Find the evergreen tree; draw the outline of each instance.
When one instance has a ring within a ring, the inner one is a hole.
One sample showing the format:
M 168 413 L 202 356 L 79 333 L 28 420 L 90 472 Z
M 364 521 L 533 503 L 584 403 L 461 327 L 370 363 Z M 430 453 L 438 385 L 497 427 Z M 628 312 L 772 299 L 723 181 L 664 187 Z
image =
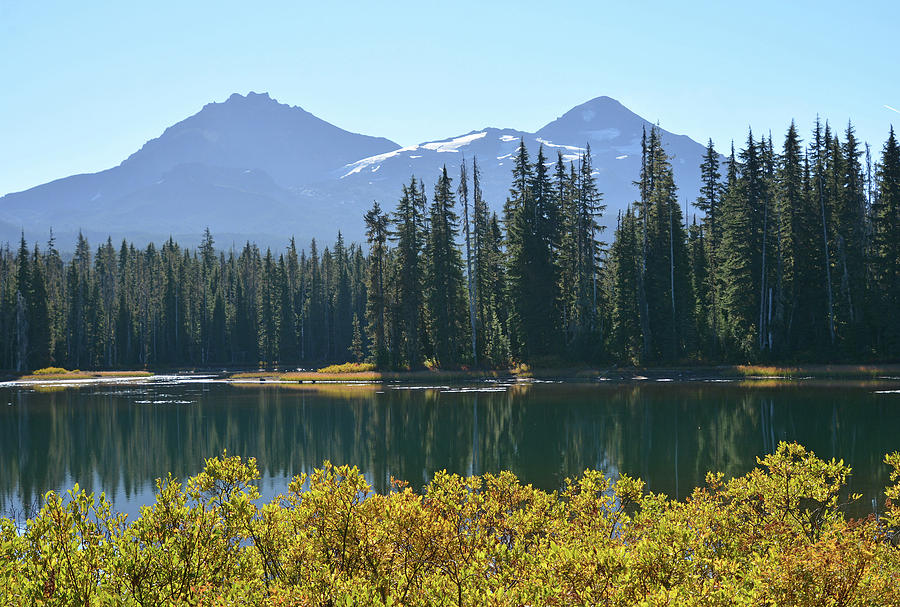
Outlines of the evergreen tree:
M 15 297 L 15 367 L 17 371 L 22 372 L 29 368 L 30 348 L 29 338 L 31 333 L 29 325 L 31 308 L 30 303 L 33 299 L 31 291 L 31 276 L 28 247 L 23 233 L 21 237 L 17 258 L 16 286 Z
M 897 313 L 900 308 L 900 149 L 892 127 L 889 136 L 883 148 L 881 162 L 877 174 L 878 194 L 872 211 L 873 219 L 873 266 L 877 292 L 875 296 L 879 313 L 876 340 L 882 352 L 895 356 L 900 349 L 900 318 Z
M 663 147 L 658 130 L 654 127 L 650 134 L 647 147 L 647 163 L 648 175 L 645 228 L 647 235 L 644 283 L 648 293 L 654 293 L 653 301 L 648 301 L 648 324 L 653 335 L 655 350 L 650 353 L 654 359 L 676 360 L 688 354 L 694 343 L 693 327 L 694 299 L 689 274 L 689 266 L 683 220 L 671 165 Z
M 700 231 L 706 244 L 704 255 L 707 266 L 707 279 L 705 283 L 695 283 L 695 288 L 699 299 L 704 301 L 697 310 L 698 318 L 698 326 L 705 326 L 711 334 L 713 352 L 717 351 L 718 339 L 719 296 L 717 285 L 719 244 L 721 239 L 721 224 L 722 186 L 720 182 L 721 175 L 719 171 L 719 156 L 714 147 L 713 142 L 710 138 L 701 165 L 701 194 L 695 204 L 705 215 Z
M 804 274 L 809 272 L 812 262 L 810 251 L 814 245 L 811 227 L 815 221 L 815 216 L 804 192 L 804 174 L 801 142 L 793 121 L 786 135 L 778 171 L 775 207 L 777 218 L 777 235 L 779 255 L 776 283 L 777 292 L 775 318 L 776 330 L 784 349 L 792 349 L 798 345 L 797 340 L 809 337 L 813 329 L 806 320 L 811 317 L 803 311 L 811 304 L 810 281 Z
M 412 177 L 409 186 L 403 185 L 402 195 L 393 218 L 394 229 L 393 238 L 397 243 L 397 282 L 399 306 L 399 339 L 401 344 L 403 363 L 410 368 L 418 367 L 422 361 L 420 335 L 422 328 L 423 285 L 422 252 L 424 245 L 424 213 L 425 197 L 416 178 Z
M 612 290 L 612 336 L 613 350 L 620 360 L 636 364 L 643 358 L 643 339 L 641 333 L 638 288 L 638 284 L 641 271 L 641 245 L 638 230 L 638 220 L 630 206 L 624 214 L 620 214 L 615 236 L 610 255 Z
M 29 332 L 28 339 L 29 348 L 28 367 L 32 369 L 38 369 L 49 366 L 51 362 L 51 335 L 45 276 L 45 272 L 39 250 L 35 244 L 32 260 L 29 292 L 30 300 L 29 304 L 28 325 Z
M 730 354 L 748 358 L 755 352 L 756 325 L 756 294 L 753 277 L 755 273 L 752 261 L 755 255 L 753 234 L 754 224 L 753 210 L 747 192 L 750 179 L 757 179 L 758 175 L 739 179 L 738 168 L 733 149 L 728 162 L 726 186 L 722 198 L 722 239 L 719 260 L 721 304 L 720 308 L 721 320 L 719 324 L 722 337 Z M 756 161 L 756 148 L 751 133 L 745 155 L 753 170 L 758 172 Z
M 385 280 L 387 256 L 388 216 L 382 212 L 380 207 L 376 201 L 365 216 L 366 234 L 370 251 L 369 256 L 369 270 L 367 282 L 367 296 L 366 317 L 368 325 L 370 348 L 370 356 L 375 364 L 383 368 L 388 360 L 388 354 L 385 329 L 386 317 Z
M 819 217 L 818 225 L 821 235 L 819 241 L 822 253 L 823 280 L 826 296 L 826 309 L 829 345 L 834 346 L 835 339 L 834 301 L 831 268 L 832 264 L 831 259 L 828 210 L 831 206 L 826 199 L 826 186 L 830 141 L 827 124 L 826 125 L 824 137 L 820 122 L 817 118 L 810 150 L 812 165 L 812 176 L 811 180 L 814 185 L 814 194 L 818 203 Z
M 333 359 L 338 360 L 346 360 L 348 355 L 352 336 L 351 332 L 352 318 L 353 318 L 348 257 L 342 234 L 339 230 L 333 253 L 334 263 L 334 279 L 335 283 L 333 299 L 334 317 L 334 348 Z
M 598 235 L 603 229 L 598 222 L 606 205 L 601 203 L 602 197 L 597 186 L 592 167 L 590 144 L 588 143 L 581 157 L 575 202 L 576 221 L 575 226 L 575 239 L 578 251 L 577 258 L 576 288 L 577 300 L 576 312 L 578 332 L 582 340 L 599 344 L 603 338 L 599 335 L 598 310 L 598 292 L 597 285 L 599 256 L 602 243 L 598 239 Z M 584 344 L 580 349 L 586 354 Z
M 695 300 L 694 315 L 695 325 L 694 330 L 696 335 L 698 352 L 701 356 L 706 357 L 713 353 L 714 346 L 713 329 L 710 324 L 712 305 L 712 294 L 710 286 L 708 254 L 710 249 L 705 243 L 705 234 L 702 226 L 697 224 L 696 218 L 689 228 L 688 237 L 688 252 L 690 260 L 690 271 L 691 283 Z
M 431 338 L 433 358 L 441 365 L 451 365 L 459 362 L 463 352 L 466 322 L 466 308 L 461 254 L 456 242 L 459 232 L 458 224 L 459 220 L 454 210 L 455 198 L 445 166 L 434 190 L 429 215 L 429 230 L 425 252 L 425 297 L 428 331 Z
M 851 353 L 859 353 L 861 347 L 858 341 L 863 337 L 864 305 L 864 295 L 866 279 L 866 202 L 864 178 L 860 161 L 861 151 L 852 125 L 848 124 L 843 145 L 835 139 L 836 155 L 840 160 L 836 165 L 837 192 L 835 198 L 834 230 L 836 243 L 836 258 L 841 294 L 839 311 L 840 323 L 844 326 L 843 339 L 846 350 Z
M 327 326 L 326 291 L 316 242 L 314 238 L 310 245 L 310 253 L 307 263 L 307 272 L 309 280 L 305 304 L 306 311 L 304 315 L 306 321 L 304 335 L 305 339 L 304 350 L 304 356 L 305 360 L 322 361 L 327 357 Z
M 465 159 L 463 158 L 460 168 L 460 182 L 458 188 L 458 194 L 464 210 L 463 218 L 466 252 L 466 276 L 470 326 L 471 354 L 473 364 L 478 364 L 476 310 L 476 303 L 475 280 L 473 266 L 473 261 L 472 241 L 469 216 L 468 182 Z
M 556 304 L 558 300 L 553 248 L 559 226 L 559 213 L 548 176 L 542 146 L 534 166 L 530 165 L 526 148 L 522 140 L 516 159 L 513 175 L 514 180 L 507 206 L 507 225 L 508 283 L 510 303 L 509 332 L 513 355 L 526 361 L 551 354 L 557 349 Z
M 350 351 L 355 362 L 362 362 L 365 356 L 365 350 L 363 336 L 358 315 L 354 315 L 353 319 L 352 334 L 352 338 Z

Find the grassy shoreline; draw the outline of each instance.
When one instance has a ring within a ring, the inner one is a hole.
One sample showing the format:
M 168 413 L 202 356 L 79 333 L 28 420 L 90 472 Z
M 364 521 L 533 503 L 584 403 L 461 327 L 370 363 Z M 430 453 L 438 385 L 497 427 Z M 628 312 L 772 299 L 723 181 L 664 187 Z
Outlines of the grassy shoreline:
M 114 370 L 102 371 L 60 370 L 59 372 L 47 373 L 40 373 L 36 372 L 16 377 L 16 381 L 36 381 L 45 382 L 113 378 L 139 378 L 150 377 L 154 375 L 151 371 L 130 371 Z
M 654 367 L 650 368 L 620 367 L 603 369 L 579 367 L 563 368 L 524 368 L 489 370 L 368 371 L 339 373 L 310 371 L 292 372 L 263 371 L 234 373 L 227 377 L 232 380 L 250 380 L 292 382 L 393 382 L 398 381 L 417 382 L 466 381 L 500 379 L 549 379 L 583 381 L 599 380 L 637 381 L 663 378 L 684 381 L 693 381 L 711 379 L 731 379 L 735 380 L 754 379 L 875 379 L 888 376 L 900 378 L 900 364 L 864 365 L 817 365 L 788 366 L 740 365 L 684 367 Z
M 507 380 L 624 381 L 636 381 L 666 379 L 677 381 L 732 380 L 783 380 L 787 381 L 808 379 L 867 380 L 900 378 L 900 364 L 837 364 L 833 365 L 811 364 L 786 366 L 764 365 L 742 365 L 590 368 L 579 367 L 533 368 L 524 366 L 508 369 L 480 369 L 389 371 L 370 370 L 339 372 L 325 370 L 295 371 L 273 371 L 269 370 L 232 372 L 219 372 L 222 381 L 298 383 L 394 383 L 398 382 L 419 383 Z M 37 372 L 8 376 L 10 380 L 46 383 L 98 379 L 135 379 L 151 377 L 157 373 L 145 370 L 72 371 L 61 369 L 50 372 Z

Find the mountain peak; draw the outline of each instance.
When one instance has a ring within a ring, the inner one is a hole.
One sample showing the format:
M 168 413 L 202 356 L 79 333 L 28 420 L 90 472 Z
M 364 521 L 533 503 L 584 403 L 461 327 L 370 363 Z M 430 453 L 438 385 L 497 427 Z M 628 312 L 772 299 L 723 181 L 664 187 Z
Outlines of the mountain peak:
M 230 95 L 224 102 L 207 104 L 207 107 L 244 108 L 258 109 L 268 107 L 276 107 L 291 108 L 291 106 L 279 102 L 270 96 L 268 92 L 257 93 L 252 90 L 245 95 L 236 92 Z
M 647 122 L 624 106 L 619 101 L 607 96 L 599 96 L 574 107 L 560 117 L 541 128 L 537 133 L 541 137 L 551 140 L 594 141 L 609 141 L 624 135 L 626 140 L 631 140 L 635 133 L 640 134 L 641 127 Z
M 253 91 L 249 91 L 246 96 L 234 92 L 225 102 L 226 103 L 259 102 L 264 103 L 272 102 L 279 103 L 271 97 L 268 92 L 257 93 Z

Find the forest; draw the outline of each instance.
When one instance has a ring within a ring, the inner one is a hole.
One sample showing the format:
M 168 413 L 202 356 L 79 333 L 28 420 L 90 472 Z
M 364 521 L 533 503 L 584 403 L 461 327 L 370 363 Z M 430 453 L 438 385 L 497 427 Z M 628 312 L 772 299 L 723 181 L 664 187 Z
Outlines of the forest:
M 505 367 L 521 362 L 549 367 L 575 364 L 636 365 L 766 362 L 861 362 L 896 359 L 900 341 L 900 152 L 893 128 L 879 155 L 857 140 L 851 123 L 842 134 L 817 120 L 806 144 L 792 122 L 778 150 L 772 138 L 748 136 L 742 148 L 720 157 L 710 140 L 701 167 L 703 190 L 698 200 L 680 201 L 671 163 L 655 127 L 643 134 L 641 172 L 635 176 L 635 200 L 616 218 L 614 234 L 604 234 L 598 222 L 606 207 L 587 147 L 577 163 L 547 157 L 542 147 L 532 161 L 523 141 L 518 149 L 502 216 L 491 212 L 481 192 L 477 159 L 462 163 L 458 177 L 441 172 L 429 199 L 425 184 L 414 176 L 403 186 L 393 211 L 376 203 L 365 213 L 366 243 L 346 243 L 339 232 L 331 247 L 320 248 L 315 240 L 300 251 L 293 239 L 278 255 L 248 242 L 242 249 L 218 250 L 208 228 L 198 249 L 187 249 L 172 240 L 143 248 L 109 239 L 95 250 L 80 236 L 70 259 L 63 260 L 52 235 L 44 247 L 21 242 L 0 252 L 0 369 L 21 372 L 54 365 L 80 369 L 153 367 L 168 368 L 221 365 L 270 367 L 367 360 L 385 369 Z

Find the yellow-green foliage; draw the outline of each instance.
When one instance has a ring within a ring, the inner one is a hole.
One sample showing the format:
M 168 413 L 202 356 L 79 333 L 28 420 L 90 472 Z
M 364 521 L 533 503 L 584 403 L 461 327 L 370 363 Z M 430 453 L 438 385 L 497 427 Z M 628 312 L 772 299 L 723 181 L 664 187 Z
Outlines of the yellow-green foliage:
M 329 373 L 333 374 L 342 373 L 355 373 L 375 371 L 376 367 L 375 365 L 370 363 L 346 362 L 347 363 L 330 365 L 317 370 L 318 373 Z
M 40 369 L 34 371 L 32 375 L 52 375 L 67 374 L 71 372 L 63 368 L 57 367 L 48 367 Z
M 739 365 L 735 368 L 739 375 L 751 377 L 792 377 L 798 374 L 798 369 L 790 367 L 762 366 L 763 365 Z
M 112 514 L 105 499 L 74 489 L 64 499 L 50 492 L 42 509 L 20 534 L 8 520 L 0 519 L 0 594 L 9 605 L 672 605 L 900 605 L 900 551 L 889 542 L 886 524 L 897 524 L 897 510 L 880 520 L 847 521 L 838 508 L 838 496 L 850 470 L 840 461 L 823 461 L 796 444 L 782 444 L 746 476 L 727 481 L 714 473 L 683 502 L 645 492 L 642 481 L 624 476 L 614 482 L 590 469 L 552 494 L 524 485 L 510 472 L 466 478 L 438 472 L 420 495 L 396 480 L 389 495 L 375 494 L 357 468 L 330 465 L 293 479 L 286 495 L 261 506 L 255 484 L 260 476 L 255 461 L 225 456 L 208 460 L 203 473 L 182 483 L 170 477 L 159 482 L 156 503 L 145 508 L 133 523 Z M 894 482 L 900 481 L 900 453 L 887 456 Z M 887 490 L 892 499 L 900 497 L 897 483 Z

